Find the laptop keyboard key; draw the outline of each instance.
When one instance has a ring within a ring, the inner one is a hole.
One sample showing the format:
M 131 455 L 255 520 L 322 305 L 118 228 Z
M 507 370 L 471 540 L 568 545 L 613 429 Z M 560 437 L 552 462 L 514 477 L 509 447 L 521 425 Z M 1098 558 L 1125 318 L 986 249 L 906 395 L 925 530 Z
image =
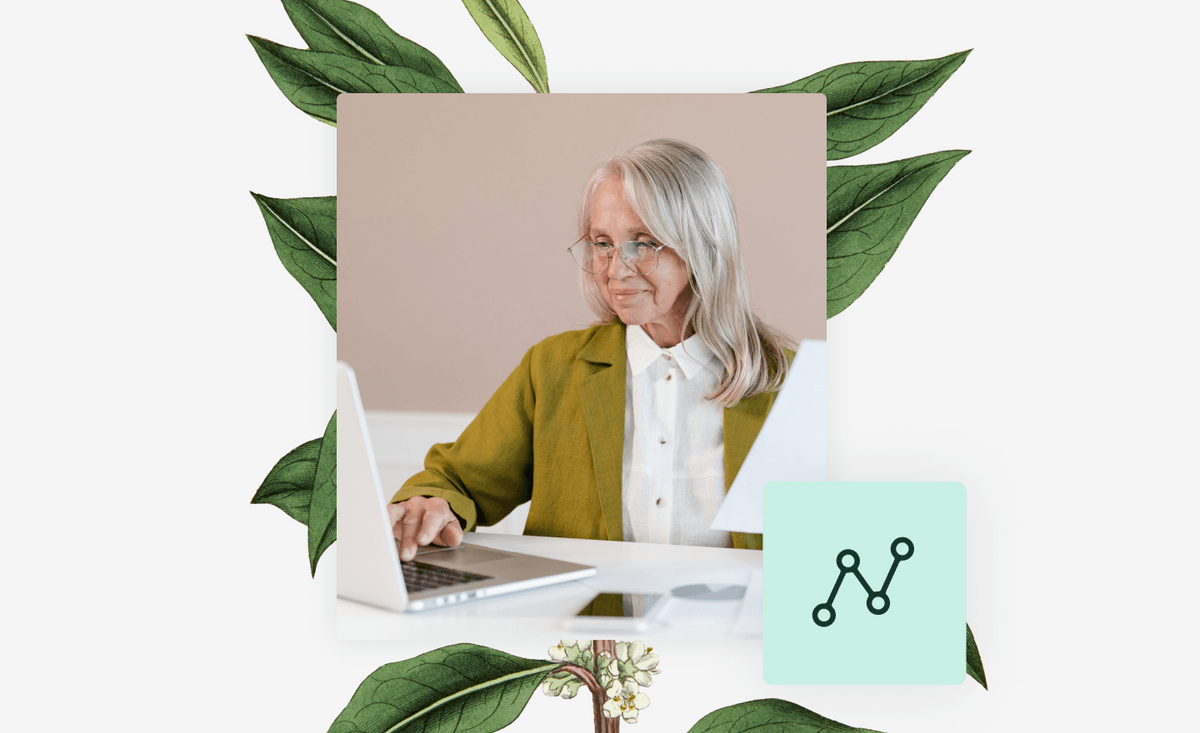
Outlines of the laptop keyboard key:
M 491 579 L 491 576 L 439 567 L 415 561 L 401 561 L 405 582 L 408 592 L 417 592 L 435 588 L 459 585 L 476 581 Z

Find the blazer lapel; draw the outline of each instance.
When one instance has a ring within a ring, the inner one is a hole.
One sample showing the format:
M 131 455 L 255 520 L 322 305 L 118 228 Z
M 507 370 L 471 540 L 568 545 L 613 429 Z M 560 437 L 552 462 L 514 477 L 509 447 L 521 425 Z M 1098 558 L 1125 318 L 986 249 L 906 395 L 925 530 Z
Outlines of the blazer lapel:
M 626 372 L 625 329 L 622 324 L 615 324 L 598 330 L 592 339 L 579 354 L 579 359 L 595 365 L 596 371 L 580 380 L 581 396 L 587 427 L 607 539 L 619 541 L 623 539 L 622 494 L 622 465 L 624 441 Z

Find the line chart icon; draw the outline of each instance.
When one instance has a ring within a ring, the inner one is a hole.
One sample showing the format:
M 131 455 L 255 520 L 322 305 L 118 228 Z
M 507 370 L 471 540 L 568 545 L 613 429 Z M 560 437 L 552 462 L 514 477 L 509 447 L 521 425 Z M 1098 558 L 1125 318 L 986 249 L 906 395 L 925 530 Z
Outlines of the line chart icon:
M 763 490 L 762 656 L 764 680 L 771 684 L 796 685 L 961 684 L 965 678 L 964 640 L 966 613 L 966 488 L 958 482 L 767 482 Z
M 813 621 L 820 627 L 827 627 L 833 624 L 836 618 L 836 612 L 833 604 L 846 574 L 853 574 L 867 593 L 866 607 L 872 614 L 882 615 L 890 608 L 891 602 L 887 592 L 900 562 L 910 559 L 915 551 L 915 544 L 906 537 L 898 537 L 892 543 L 890 549 L 893 560 L 885 580 L 878 591 L 873 590 L 859 570 L 860 556 L 852 549 L 846 549 L 839 553 L 836 559 L 836 563 L 840 571 L 827 601 L 814 607 L 812 614 Z

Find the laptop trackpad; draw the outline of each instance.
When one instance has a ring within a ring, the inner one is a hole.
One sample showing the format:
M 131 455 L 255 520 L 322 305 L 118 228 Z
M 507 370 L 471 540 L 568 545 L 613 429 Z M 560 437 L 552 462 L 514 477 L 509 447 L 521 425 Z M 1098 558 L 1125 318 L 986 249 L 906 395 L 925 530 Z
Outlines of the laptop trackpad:
M 421 547 L 415 560 L 453 568 L 474 568 L 484 563 L 512 558 L 511 553 L 470 545 L 461 545 L 455 548 L 444 548 L 436 546 Z

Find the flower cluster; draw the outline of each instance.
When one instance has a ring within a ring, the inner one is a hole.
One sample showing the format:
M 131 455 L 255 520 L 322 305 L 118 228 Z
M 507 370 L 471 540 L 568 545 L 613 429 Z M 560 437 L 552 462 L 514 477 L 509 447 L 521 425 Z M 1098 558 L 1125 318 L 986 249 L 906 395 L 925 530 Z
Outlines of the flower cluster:
M 594 658 L 590 641 L 578 640 L 564 640 L 547 649 L 551 660 L 568 663 L 589 670 L 593 668 Z M 569 699 L 574 697 L 584 682 L 571 671 L 563 669 L 550 674 L 543 682 L 543 694 Z
M 639 690 L 637 683 L 632 681 L 626 681 L 623 685 L 614 681 L 606 693 L 610 698 L 603 704 L 603 712 L 606 717 L 613 718 L 620 716 L 627 722 L 636 723 L 639 710 L 649 706 L 649 696 Z
M 653 649 L 640 641 L 635 642 L 617 642 L 615 646 L 616 658 L 611 660 L 607 668 L 611 681 L 606 688 L 606 694 L 608 698 L 603 707 L 604 714 L 611 719 L 620 716 L 627 722 L 635 724 L 639 711 L 649 705 L 650 699 L 640 688 L 651 686 L 654 675 L 658 674 L 658 655 L 653 653 Z
M 564 640 L 548 649 L 549 658 L 593 672 L 596 684 L 603 690 L 606 699 L 602 707 L 604 716 L 610 718 L 622 717 L 627 723 L 635 723 L 640 710 L 649 706 L 650 698 L 640 689 L 652 685 L 653 675 L 659 674 L 658 663 L 660 657 L 642 642 L 615 642 L 614 657 L 605 652 L 594 653 L 591 641 Z M 542 684 L 545 695 L 567 698 L 574 697 L 583 683 L 577 673 L 569 669 L 560 669 L 547 677 Z

